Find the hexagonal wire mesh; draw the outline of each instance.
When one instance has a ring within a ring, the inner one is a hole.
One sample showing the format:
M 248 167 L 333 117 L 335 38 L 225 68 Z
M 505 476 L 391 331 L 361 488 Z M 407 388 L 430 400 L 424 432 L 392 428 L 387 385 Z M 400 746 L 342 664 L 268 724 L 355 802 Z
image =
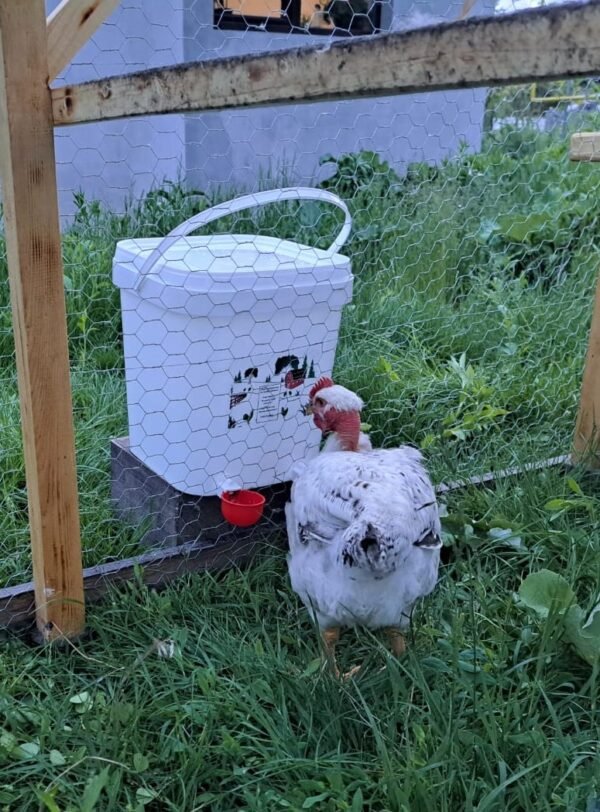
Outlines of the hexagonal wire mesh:
M 213 497 L 233 483 L 267 489 L 266 530 L 277 524 L 293 462 L 318 450 L 319 434 L 304 413 L 307 391 L 322 373 L 360 393 L 374 446 L 415 443 L 425 450 L 435 479 L 462 477 L 567 452 L 574 425 L 597 262 L 599 170 L 568 163 L 568 135 L 579 127 L 599 128 L 595 81 L 431 93 L 407 96 L 127 120 L 57 129 L 56 140 L 85 566 L 137 555 L 147 549 L 203 540 L 210 546 L 233 536 Z M 178 62 L 328 42 L 333 38 L 457 18 L 460 6 L 444 0 L 411 3 L 334 0 L 322 7 L 306 0 L 285 5 L 275 0 L 219 0 L 215 3 L 178 0 L 125 0 L 57 81 L 75 82 Z M 31 574 L 23 462 L 7 285 L 0 308 L 2 346 L 1 581 L 5 587 L 29 580 Z M 299 186 L 316 189 L 315 200 L 281 200 L 224 216 L 166 250 L 136 289 L 141 267 L 161 237 L 194 215 L 243 194 Z M 318 199 L 326 191 L 348 205 L 353 230 L 339 254 L 329 250 L 345 220 L 338 208 Z

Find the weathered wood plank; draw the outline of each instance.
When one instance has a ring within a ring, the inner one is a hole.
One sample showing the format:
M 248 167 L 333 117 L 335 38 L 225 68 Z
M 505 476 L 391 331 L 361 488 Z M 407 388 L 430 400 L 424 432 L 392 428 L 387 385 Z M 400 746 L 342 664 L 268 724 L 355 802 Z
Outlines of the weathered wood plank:
M 48 17 L 47 24 L 48 71 L 50 82 L 54 80 L 86 43 L 101 24 L 119 6 L 120 0 L 63 0 Z
M 144 583 L 154 587 L 163 586 L 188 573 L 204 571 L 216 571 L 248 563 L 256 553 L 265 548 L 266 534 L 249 529 L 236 531 L 225 540 L 214 541 L 209 545 L 201 541 L 190 542 L 168 548 L 162 548 L 139 556 L 85 569 L 84 576 L 86 603 L 97 602 L 105 596 L 109 589 L 131 580 L 137 571 Z M 33 583 L 0 589 L 0 628 L 14 628 L 30 623 L 33 611 Z M 477 487 L 491 485 L 500 480 L 527 472 L 560 466 L 570 466 L 570 456 L 564 455 L 470 478 L 464 480 L 438 484 L 435 491 L 439 495 L 471 486 Z M 272 522 L 273 528 L 268 536 L 274 544 L 277 539 L 276 524 Z M 282 544 L 285 538 L 284 521 L 282 517 L 280 537 Z
M 576 133 L 572 135 L 570 143 L 570 151 L 569 156 L 571 161 L 596 162 L 600 161 L 600 132 L 587 132 L 585 133 Z
M 22 423 L 38 627 L 46 640 L 61 635 L 74 636 L 82 631 L 84 622 L 83 586 L 65 304 L 58 209 L 51 102 L 47 79 L 46 22 L 44 0 L 0 0 L 0 167 L 3 183 L 4 217 Z
M 526 82 L 541 78 L 576 77 L 600 72 L 600 1 L 554 6 L 495 17 L 467 20 L 379 36 L 345 40 L 321 46 L 187 64 L 58 88 L 53 91 L 54 122 L 61 125 L 151 114 L 211 110 L 401 94 L 440 89 L 472 87 Z

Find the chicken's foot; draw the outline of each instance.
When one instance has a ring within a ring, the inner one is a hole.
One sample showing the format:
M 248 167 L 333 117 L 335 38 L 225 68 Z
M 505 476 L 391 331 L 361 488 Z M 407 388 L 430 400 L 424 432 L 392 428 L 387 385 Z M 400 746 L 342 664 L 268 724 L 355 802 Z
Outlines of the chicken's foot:
M 321 635 L 324 651 L 324 657 L 326 665 L 330 668 L 334 675 L 339 678 L 340 674 L 336 661 L 335 648 L 340 636 L 340 630 L 337 626 L 333 628 L 324 629 L 321 631 Z
M 341 674 L 338 667 L 335 654 L 335 648 L 340 636 L 340 629 L 337 627 L 322 630 L 321 635 L 324 647 L 325 660 L 327 664 L 336 678 L 340 678 L 345 681 L 349 679 L 357 673 L 362 667 L 361 665 L 355 666 L 345 673 Z
M 385 630 L 391 649 L 394 655 L 399 656 L 403 655 L 406 650 L 406 642 L 404 634 L 399 629 L 392 627 Z

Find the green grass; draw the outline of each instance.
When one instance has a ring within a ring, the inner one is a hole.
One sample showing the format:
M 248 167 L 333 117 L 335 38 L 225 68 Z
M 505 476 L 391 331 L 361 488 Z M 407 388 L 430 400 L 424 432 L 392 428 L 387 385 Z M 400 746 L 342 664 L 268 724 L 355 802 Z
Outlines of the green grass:
M 450 495 L 445 523 L 447 561 L 438 590 L 417 612 L 409 654 L 396 663 L 374 637 L 347 632 L 339 655 L 346 666 L 365 658 L 365 672 L 345 686 L 318 672 L 318 639 L 289 588 L 281 552 L 272 551 L 251 571 L 187 578 L 157 595 L 135 583 L 89 613 L 90 636 L 68 651 L 35 648 L 14 637 L 3 644 L 0 679 L 0 810 L 101 810 L 323 810 L 416 812 L 586 810 L 600 790 L 597 668 L 579 659 L 566 641 L 558 617 L 540 620 L 514 600 L 524 576 L 545 567 L 565 576 L 586 613 L 598 602 L 600 507 L 595 479 L 577 474 L 585 497 L 575 497 L 563 472 L 548 470 L 501 482 L 496 490 L 470 488 Z M 366 401 L 365 419 L 378 446 L 411 441 L 425 449 L 434 479 L 466 476 L 567 452 L 573 430 L 598 263 L 600 174 L 594 166 L 568 164 L 567 138 L 505 131 L 488 137 L 479 155 L 462 154 L 436 168 L 415 164 L 402 179 L 377 157 L 364 153 L 339 159 L 326 186 L 348 199 L 356 225 L 348 248 L 355 276 L 354 298 L 344 315 L 336 362 L 335 379 L 359 391 Z M 118 294 L 109 277 L 115 242 L 120 238 L 161 234 L 209 203 L 169 184 L 117 215 L 79 196 L 77 217 L 63 242 L 85 564 L 138 553 L 137 535 L 112 518 L 109 502 L 109 438 L 127 433 Z M 0 583 L 18 584 L 30 577 L 26 500 L 7 285 L 0 287 Z M 326 246 L 339 226 L 338 215 L 316 204 L 286 204 L 217 224 L 214 229 L 272 234 Z M 175 657 L 159 657 L 153 640 L 174 640 Z M 5 274 L 4 247 L 0 242 L 0 275 Z M 513 535 L 508 542 L 497 537 L 507 527 Z
M 90 612 L 90 637 L 68 651 L 29 648 L 16 639 L 4 645 L 0 699 L 5 733 L 0 737 L 1 801 L 9 809 L 83 810 L 86 787 L 95 780 L 104 783 L 97 810 L 137 809 L 140 800 L 154 798 L 147 808 L 179 810 L 366 810 L 468 812 L 583 810 L 600 787 L 598 693 L 597 672 L 577 657 L 564 641 L 553 618 L 542 623 L 515 602 L 514 593 L 525 573 L 547 566 L 577 585 L 579 603 L 588 611 L 595 601 L 600 569 L 596 540 L 600 531 L 600 500 L 592 496 L 592 511 L 552 513 L 544 508 L 547 500 L 568 493 L 561 472 L 549 470 L 501 484 L 496 491 L 467 489 L 448 500 L 448 561 L 437 590 L 416 612 L 408 654 L 395 662 L 377 637 L 346 631 L 339 648 L 343 667 L 365 661 L 364 672 L 345 686 L 319 672 L 317 635 L 288 587 L 282 555 L 273 551 L 249 571 L 184 578 L 177 586 L 156 594 L 135 582 Z M 518 548 L 489 539 L 489 527 L 509 524 L 522 540 Z M 154 641 L 175 642 L 173 658 L 159 657 Z

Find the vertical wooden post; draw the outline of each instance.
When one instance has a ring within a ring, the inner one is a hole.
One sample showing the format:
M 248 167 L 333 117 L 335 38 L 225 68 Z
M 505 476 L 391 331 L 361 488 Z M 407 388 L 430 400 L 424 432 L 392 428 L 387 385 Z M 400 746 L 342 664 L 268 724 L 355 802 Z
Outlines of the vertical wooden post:
M 80 634 L 84 625 L 83 583 L 65 304 L 58 209 L 51 100 L 48 84 L 47 36 L 44 0 L 0 0 L 0 164 L 10 286 L 24 445 L 38 630 L 45 640 Z
M 572 458 L 575 462 L 579 461 L 584 462 L 591 467 L 600 467 L 600 448 L 599 444 L 600 436 L 600 278 L 596 286 L 595 300 L 582 383 L 579 408 L 573 442 Z
M 600 277 L 596 286 L 595 300 L 581 390 L 579 407 L 572 447 L 572 461 L 582 462 L 593 468 L 600 467 L 600 291 Z M 600 161 L 600 133 L 576 133 L 571 136 L 569 156 L 572 161 Z

